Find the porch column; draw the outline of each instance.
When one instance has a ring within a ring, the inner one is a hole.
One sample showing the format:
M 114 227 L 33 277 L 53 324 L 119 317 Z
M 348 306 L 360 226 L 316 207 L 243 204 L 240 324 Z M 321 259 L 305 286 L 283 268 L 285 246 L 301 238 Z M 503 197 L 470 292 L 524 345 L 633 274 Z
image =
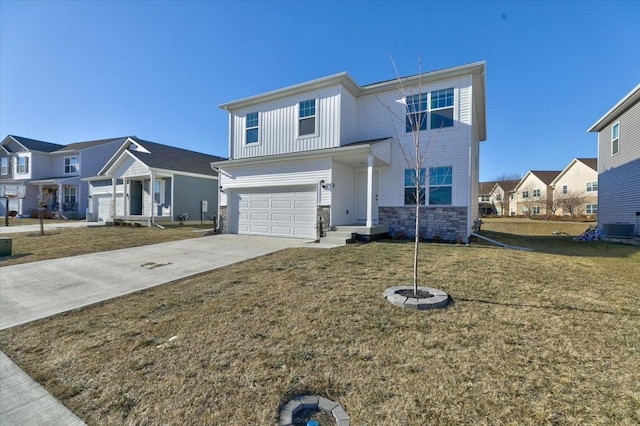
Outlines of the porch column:
M 367 160 L 368 165 L 367 170 L 367 208 L 366 227 L 372 227 L 373 225 L 373 174 L 374 156 L 372 155 L 368 155 Z
M 56 196 L 57 200 L 56 198 L 54 205 L 57 205 L 57 212 L 60 217 L 61 217 L 63 210 L 63 203 L 64 197 L 63 186 L 60 182 L 58 185 Z
M 155 185 L 156 175 L 155 170 L 151 170 L 150 175 L 150 186 L 149 190 L 150 194 L 150 221 L 152 222 L 154 221 L 155 193 Z
M 110 214 L 112 220 L 115 219 L 116 215 L 116 199 L 117 179 L 114 177 L 112 177 L 112 196 Z
M 123 177 L 123 205 L 123 214 L 125 217 L 128 216 L 129 212 L 127 185 L 127 179 Z

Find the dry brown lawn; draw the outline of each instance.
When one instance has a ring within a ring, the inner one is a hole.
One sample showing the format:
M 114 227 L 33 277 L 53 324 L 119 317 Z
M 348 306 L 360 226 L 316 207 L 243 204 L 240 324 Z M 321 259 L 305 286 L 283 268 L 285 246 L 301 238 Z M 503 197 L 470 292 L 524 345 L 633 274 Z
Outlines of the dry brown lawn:
M 513 251 L 482 245 L 462 246 L 439 244 L 421 244 L 420 271 L 424 284 L 448 291 L 455 301 L 447 310 L 407 312 L 386 302 L 381 295 L 387 286 L 407 284 L 411 275 L 412 244 L 381 242 L 329 250 L 291 249 L 69 313 L 0 332 L 0 348 L 88 424 L 214 424 L 219 425 L 277 424 L 279 408 L 294 395 L 308 393 L 323 395 L 342 404 L 356 425 L 495 424 L 639 424 L 640 420 L 640 248 L 596 242 L 575 242 L 569 237 L 552 237 L 544 231 L 525 236 L 506 233 L 499 223 L 486 223 L 487 235 L 534 248 L 533 252 Z

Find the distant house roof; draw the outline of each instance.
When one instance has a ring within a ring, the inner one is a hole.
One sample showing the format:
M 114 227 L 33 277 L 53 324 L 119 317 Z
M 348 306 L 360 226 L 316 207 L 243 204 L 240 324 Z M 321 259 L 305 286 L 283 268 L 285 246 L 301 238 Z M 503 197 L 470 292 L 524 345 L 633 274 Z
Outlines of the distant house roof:
M 63 147 L 63 145 L 31 139 L 19 136 L 9 135 L 9 137 L 16 141 L 26 149 L 30 151 L 51 152 L 55 151 Z
M 595 171 L 597 171 L 597 158 L 576 158 L 576 160 L 581 162 L 583 163 L 594 170 Z
M 578 162 L 582 163 L 593 170 L 595 172 L 597 172 L 597 159 L 593 158 L 574 158 L 554 179 L 551 185 L 555 186 L 562 177 L 566 175 L 573 166 Z
M 529 173 L 533 174 L 536 176 L 547 185 L 550 185 L 554 180 L 561 172 L 562 171 L 530 171 Z
M 640 84 L 639 84 L 634 88 L 593 125 L 588 130 L 588 132 L 600 132 L 621 115 L 634 105 L 640 101 Z
M 489 181 L 487 182 L 479 182 L 479 188 L 478 186 L 479 195 L 488 195 L 491 193 L 497 182 L 495 181 Z
M 511 192 L 516 188 L 520 181 L 521 180 L 506 180 L 504 181 L 498 181 L 497 184 L 501 187 L 504 192 Z

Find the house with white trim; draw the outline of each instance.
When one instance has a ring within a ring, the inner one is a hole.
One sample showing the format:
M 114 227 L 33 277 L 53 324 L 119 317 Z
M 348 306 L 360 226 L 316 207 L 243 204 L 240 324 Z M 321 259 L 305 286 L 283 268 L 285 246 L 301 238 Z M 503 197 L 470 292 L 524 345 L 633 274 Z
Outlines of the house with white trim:
M 88 203 L 88 184 L 81 179 L 96 174 L 104 163 L 104 159 L 110 157 L 122 143 L 122 138 L 87 141 L 63 145 L 31 139 L 8 134 L 2 141 L 0 151 L 0 186 L 14 188 L 23 185 L 25 198 L 9 199 L 9 210 L 25 216 L 33 215 L 38 210 L 40 201 L 45 204 L 45 208 L 50 214 L 68 218 L 84 218 Z M 0 215 L 5 215 L 5 203 L 0 203 Z
M 478 213 L 478 186 L 479 142 L 486 140 L 485 97 L 485 62 L 470 64 L 362 86 L 345 72 L 220 105 L 229 114 L 229 160 L 211 163 L 220 173 L 220 220 L 223 232 L 318 239 L 328 230 L 334 230 L 343 226 L 355 226 L 358 234 L 370 237 L 379 233 L 413 233 L 416 201 L 421 203 L 421 234 L 424 238 L 467 242 Z M 414 167 L 413 130 L 421 132 L 421 154 L 424 158 L 419 177 L 424 190 L 417 194 L 413 182 L 418 177 Z
M 514 189 L 520 182 L 520 180 L 504 180 L 500 181 L 479 182 L 479 188 L 480 215 L 490 215 L 507 216 L 516 214 L 514 210 L 510 210 L 511 202 L 514 198 Z
M 514 206 L 516 215 L 524 215 L 529 217 L 533 215 L 553 215 L 553 188 L 552 183 L 560 173 L 562 171 L 528 171 L 514 189 Z
M 555 215 L 563 215 L 578 216 L 582 215 L 593 216 L 597 215 L 598 211 L 598 185 L 597 162 L 597 158 L 574 158 L 560 173 L 552 182 L 553 192 L 553 201 L 556 207 Z
M 587 131 L 598 133 L 598 226 L 602 228 L 605 237 L 629 237 L 635 235 L 640 235 L 640 83 L 626 95 L 595 123 Z
M 224 160 L 220 157 L 148 141 L 133 136 L 120 139 L 119 147 L 103 166 L 96 175 L 85 179 L 89 185 L 89 220 L 110 222 L 117 220 L 147 224 L 156 224 L 187 221 L 196 222 L 207 221 L 217 215 L 218 195 L 218 173 L 210 167 L 211 162 Z

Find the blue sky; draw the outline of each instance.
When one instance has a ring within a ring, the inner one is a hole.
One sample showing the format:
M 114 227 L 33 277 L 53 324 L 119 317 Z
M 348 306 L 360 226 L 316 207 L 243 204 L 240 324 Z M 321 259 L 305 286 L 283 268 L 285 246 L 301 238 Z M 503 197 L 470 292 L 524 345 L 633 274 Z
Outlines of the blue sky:
M 574 157 L 596 157 L 597 136 L 585 131 L 640 81 L 640 2 L 363 2 L 354 2 L 74 1 L 4 1 L 0 1 L 0 138 L 12 134 L 61 144 L 127 135 L 222 156 L 227 156 L 227 113 L 217 108 L 219 104 L 343 71 L 362 85 L 392 79 L 395 75 L 388 55 L 392 55 L 402 75 L 417 73 L 417 55 L 421 56 L 423 72 L 485 60 L 487 64 L 487 141 L 481 144 L 481 180 L 490 180 L 505 173 L 561 169 Z

